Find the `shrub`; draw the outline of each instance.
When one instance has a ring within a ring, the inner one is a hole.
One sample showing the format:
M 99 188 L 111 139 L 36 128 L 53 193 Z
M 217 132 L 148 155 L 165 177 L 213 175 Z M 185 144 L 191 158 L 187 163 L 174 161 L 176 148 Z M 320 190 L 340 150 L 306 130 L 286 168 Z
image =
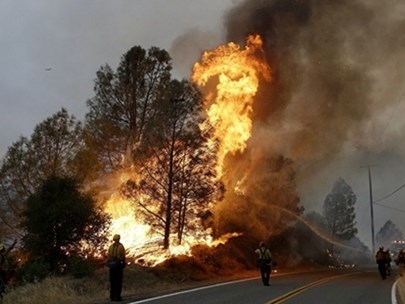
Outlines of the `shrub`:
M 69 260 L 69 264 L 68 271 L 73 277 L 77 278 L 81 278 L 83 277 L 92 275 L 97 267 L 97 264 L 95 260 L 91 259 L 85 259 L 78 257 L 74 257 Z
M 50 272 L 49 263 L 47 263 L 42 260 L 32 260 L 34 261 L 29 261 L 26 263 L 19 269 L 17 273 L 17 277 L 19 281 L 28 282 L 37 282 L 42 280 L 50 274 Z

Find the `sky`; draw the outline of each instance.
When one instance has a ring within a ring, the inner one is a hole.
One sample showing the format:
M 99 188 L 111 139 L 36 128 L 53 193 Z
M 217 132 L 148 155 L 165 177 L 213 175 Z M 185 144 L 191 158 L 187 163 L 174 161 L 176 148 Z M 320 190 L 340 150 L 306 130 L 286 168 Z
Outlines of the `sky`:
M 325 197 L 332 189 L 334 183 L 340 176 L 352 187 L 358 198 L 356 212 L 360 239 L 370 245 L 370 204 L 367 165 L 371 165 L 373 195 L 375 200 L 384 197 L 405 183 L 405 121 L 404 82 L 405 78 L 403 33 L 405 21 L 405 7 L 399 0 L 373 1 L 341 1 L 334 7 L 327 6 L 328 1 L 312 1 L 313 7 L 305 7 L 288 16 L 281 14 L 293 8 L 272 5 L 278 1 L 206 0 L 81 0 L 0 0 L 0 99 L 2 110 L 0 114 L 0 157 L 4 156 L 9 146 L 21 136 L 30 137 L 35 126 L 64 107 L 80 120 L 87 111 L 86 100 L 93 96 L 93 81 L 98 68 L 107 63 L 115 68 L 123 54 L 136 44 L 146 49 L 153 46 L 168 50 L 173 58 L 174 75 L 180 78 L 188 77 L 192 65 L 204 50 L 210 49 L 233 38 L 240 41 L 247 31 L 255 27 L 276 39 L 272 46 L 279 62 L 276 71 L 280 77 L 280 88 L 290 88 L 290 94 L 275 96 L 280 100 L 288 100 L 272 121 L 265 121 L 266 131 L 262 132 L 272 144 L 272 149 L 292 158 L 297 163 L 298 185 L 302 201 L 307 209 L 319 210 Z M 376 233 L 389 218 L 405 233 L 404 192 L 399 192 L 380 202 L 388 207 L 374 205 Z M 285 20 L 275 18 L 271 28 L 256 21 L 267 14 L 277 15 L 277 9 Z M 342 91 L 338 98 L 332 95 L 338 90 Z
M 170 0 L 118 0 L 114 1 L 104 0 L 35 0 L 0 0 L 0 40 L 2 46 L 0 52 L 0 99 L 2 107 L 0 122 L 0 156 L 4 156 L 8 147 L 22 135 L 29 137 L 36 125 L 64 107 L 77 118 L 82 119 L 86 111 L 86 100 L 93 96 L 93 83 L 97 70 L 106 63 L 115 68 L 123 54 L 133 46 L 138 45 L 146 49 L 155 46 L 169 51 L 174 40 L 184 33 L 192 31 L 201 31 L 201 35 L 210 33 L 210 43 L 207 47 L 213 46 L 214 37 L 220 35 L 222 14 L 232 2 L 227 0 L 223 1 L 208 0 L 204 1 Z M 190 71 L 174 70 L 179 77 L 187 77 Z

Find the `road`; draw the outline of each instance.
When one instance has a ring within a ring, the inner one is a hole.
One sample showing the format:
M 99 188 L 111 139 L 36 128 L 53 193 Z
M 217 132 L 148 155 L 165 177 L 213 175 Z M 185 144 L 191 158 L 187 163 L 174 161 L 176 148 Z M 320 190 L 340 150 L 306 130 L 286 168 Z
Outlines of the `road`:
M 182 303 L 189 304 L 276 304 L 303 304 L 307 303 L 316 304 L 320 303 L 337 304 L 391 304 L 391 290 L 396 278 L 395 272 L 384 281 L 379 277 L 376 266 L 367 268 L 344 270 L 338 269 L 324 270 L 320 271 L 272 274 L 269 286 L 263 286 L 259 277 L 255 278 L 220 284 L 190 290 L 153 298 L 136 301 L 130 304 L 151 303 L 149 304 L 177 304 Z

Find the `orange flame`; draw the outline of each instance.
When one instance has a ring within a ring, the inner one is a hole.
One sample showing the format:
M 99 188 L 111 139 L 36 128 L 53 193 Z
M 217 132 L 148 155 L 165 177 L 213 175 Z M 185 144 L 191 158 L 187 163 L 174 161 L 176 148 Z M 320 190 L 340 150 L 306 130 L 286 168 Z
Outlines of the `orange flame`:
M 192 81 L 205 90 L 209 81 L 217 79 L 216 89 L 207 93 L 206 98 L 208 108 L 206 110 L 210 123 L 214 126 L 216 139 L 220 141 L 220 148 L 218 156 L 218 175 L 221 176 L 223 172 L 223 161 L 228 153 L 243 152 L 251 135 L 252 123 L 251 119 L 253 99 L 259 87 L 259 77 L 262 76 L 265 80 L 270 81 L 270 68 L 265 61 L 261 38 L 257 35 L 248 37 L 245 49 L 241 50 L 237 44 L 231 43 L 219 47 L 203 54 L 200 62 L 196 63 L 193 69 Z M 190 254 L 191 247 L 198 244 L 205 244 L 211 246 L 216 246 L 239 234 L 231 234 L 225 235 L 218 239 L 214 240 L 210 229 L 204 229 L 200 223 L 195 223 L 196 230 L 187 232 L 184 237 L 182 245 L 176 246 L 174 241 L 168 251 L 162 251 L 161 246 L 162 236 L 155 232 L 152 227 L 147 224 L 141 213 L 137 211 L 135 205 L 118 194 L 120 184 L 129 174 L 133 179 L 134 172 L 118 173 L 117 185 L 109 184 L 113 192 L 107 201 L 105 211 L 112 215 L 111 235 L 118 233 L 121 237 L 122 242 L 127 248 L 129 255 L 143 260 L 147 263 L 152 265 L 160 262 L 173 255 L 182 254 Z
M 214 91 L 208 93 L 206 97 L 208 106 L 207 113 L 211 124 L 215 127 L 216 132 L 216 137 L 220 139 L 221 144 L 218 156 L 218 172 L 220 177 L 223 172 L 223 162 L 225 157 L 229 153 L 243 152 L 251 135 L 252 123 L 251 117 L 252 111 L 253 99 L 259 87 L 259 76 L 261 75 L 265 80 L 270 81 L 270 68 L 264 59 L 264 53 L 260 36 L 256 35 L 247 37 L 247 44 L 244 50 L 241 50 L 239 45 L 232 43 L 220 46 L 215 50 L 204 52 L 201 61 L 194 65 L 192 79 L 196 84 L 204 88 L 210 79 L 218 78 L 216 87 Z

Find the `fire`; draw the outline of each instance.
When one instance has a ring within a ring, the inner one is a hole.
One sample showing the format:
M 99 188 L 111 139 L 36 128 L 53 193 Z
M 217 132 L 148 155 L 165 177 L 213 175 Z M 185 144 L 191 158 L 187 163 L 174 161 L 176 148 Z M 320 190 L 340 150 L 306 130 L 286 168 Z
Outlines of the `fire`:
M 201 241 L 205 241 L 208 245 L 213 241 L 208 232 L 205 236 L 199 235 L 198 237 L 192 236 L 186 237 L 182 244 L 177 246 L 173 244 L 167 252 L 161 249 L 162 236 L 154 231 L 153 227 L 147 224 L 145 219 L 139 216 L 133 201 L 128 200 L 120 194 L 117 186 L 116 192 L 110 196 L 106 203 L 105 211 L 112 216 L 112 223 L 110 229 L 110 238 L 115 234 L 121 234 L 121 241 L 124 245 L 127 251 L 128 256 L 149 265 L 154 265 L 174 255 L 184 254 L 188 254 L 192 246 L 197 244 Z
M 193 69 L 192 81 L 206 91 L 208 82 L 217 81 L 215 90 L 209 91 L 205 97 L 207 104 L 206 112 L 210 122 L 215 130 L 215 138 L 219 139 L 220 147 L 218 158 L 218 175 L 222 176 L 224 159 L 228 153 L 243 152 L 251 135 L 252 123 L 251 119 L 253 99 L 258 89 L 260 76 L 269 82 L 270 78 L 270 68 L 265 61 L 261 38 L 257 36 L 248 36 L 246 48 L 242 49 L 235 42 L 220 46 L 216 49 L 204 53 L 200 62 L 196 63 Z M 184 254 L 190 254 L 191 247 L 198 244 L 205 244 L 213 247 L 225 242 L 230 238 L 239 235 L 235 234 L 225 235 L 218 239 L 214 240 L 210 229 L 204 229 L 200 223 L 195 223 L 193 231 L 186 231 L 181 246 L 173 242 L 169 250 L 164 252 L 161 248 L 162 236 L 153 229 L 136 209 L 133 202 L 127 200 L 119 194 L 119 185 L 129 176 L 133 176 L 135 172 L 121 172 L 116 180 L 116 186 L 109 184 L 113 192 L 107 200 L 105 209 L 112 217 L 111 235 L 118 233 L 129 254 L 138 260 L 142 259 L 145 263 L 153 265 L 173 255 Z
M 155 265 L 163 261 L 172 256 L 181 255 L 189 255 L 193 246 L 200 244 L 204 244 L 210 246 L 217 246 L 226 242 L 229 238 L 238 236 L 238 233 L 226 234 L 217 239 L 213 239 L 212 234 L 210 229 L 206 230 L 202 228 L 198 229 L 191 234 L 186 235 L 181 245 L 176 245 L 175 238 L 173 234 L 172 246 L 167 250 L 163 250 L 161 246 L 162 236 L 154 231 L 152 227 L 146 224 L 144 219 L 138 217 L 132 201 L 127 200 L 115 192 L 107 202 L 105 211 L 112 216 L 112 224 L 110 230 L 110 238 L 115 234 L 121 234 L 121 241 L 125 246 L 129 257 L 133 257 L 137 261 L 149 265 Z
M 251 135 L 252 123 L 251 117 L 252 111 L 253 99 L 259 87 L 259 76 L 262 76 L 265 80 L 270 81 L 270 68 L 264 59 L 264 53 L 260 36 L 256 35 L 247 37 L 247 44 L 245 49 L 241 50 L 239 45 L 232 43 L 220 46 L 215 50 L 204 52 L 201 61 L 194 65 L 192 79 L 200 87 L 205 88 L 210 79 L 218 78 L 215 90 L 210 92 L 206 96 L 208 109 L 206 109 L 210 122 L 214 127 L 216 131 L 215 136 L 220 139 L 220 150 L 218 154 L 218 172 L 220 177 L 223 172 L 223 162 L 225 157 L 229 153 L 243 152 Z

